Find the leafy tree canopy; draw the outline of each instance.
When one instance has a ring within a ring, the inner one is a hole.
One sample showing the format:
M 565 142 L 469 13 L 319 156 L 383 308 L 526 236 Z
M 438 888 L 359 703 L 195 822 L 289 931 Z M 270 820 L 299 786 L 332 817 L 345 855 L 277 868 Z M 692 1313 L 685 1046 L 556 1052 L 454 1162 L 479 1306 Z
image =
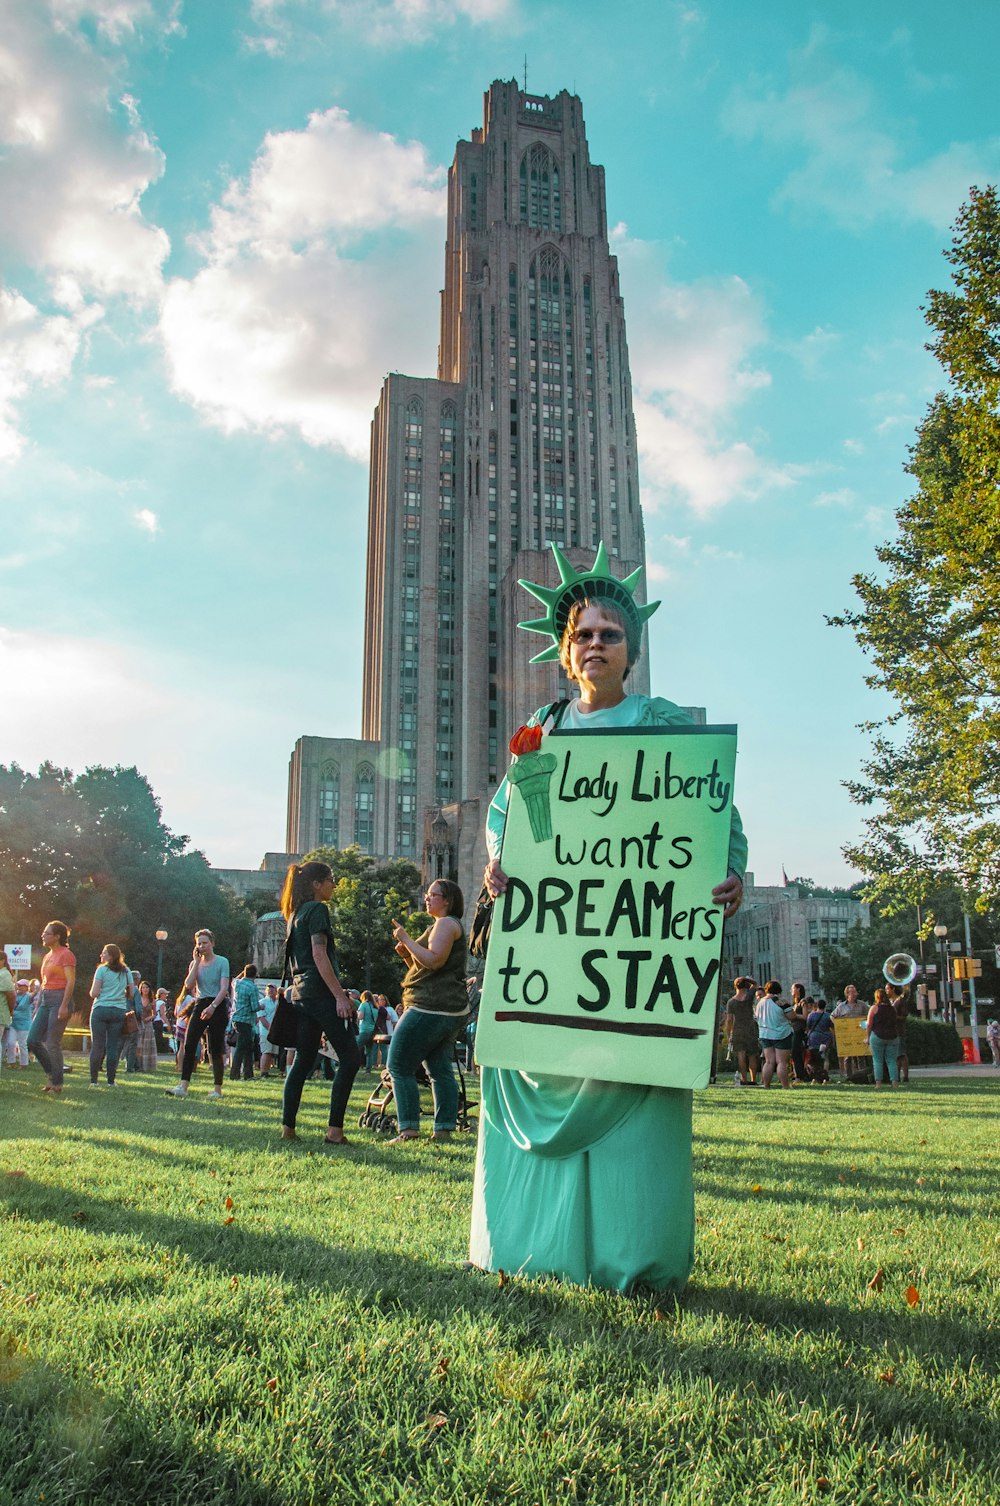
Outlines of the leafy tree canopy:
M 398 1002 L 405 965 L 395 953 L 392 932 L 392 921 L 400 919 L 411 933 L 418 935 L 431 923 L 428 915 L 419 909 L 421 880 L 420 870 L 405 858 L 380 861 L 362 853 L 357 844 L 344 849 L 323 846 L 307 854 L 304 861 L 317 860 L 329 863 L 337 884 L 330 902 L 341 977 L 345 986 L 382 992 L 394 1003 Z
M 898 908 L 880 910 L 877 903 L 872 906 L 870 927 L 854 926 L 840 944 L 820 944 L 820 970 L 824 994 L 831 1002 L 841 997 L 845 986 L 853 981 L 864 999 L 871 1000 L 876 987 L 884 986 L 883 965 L 888 956 L 903 951 L 919 961 L 922 941 L 925 962 L 938 963 L 938 945 L 932 929 L 937 922 L 948 926 L 948 942 L 959 942 L 965 954 L 963 907 L 965 896 L 954 884 L 935 884 L 928 892 L 921 910 Z M 994 961 L 994 937 L 1000 935 L 1000 917 L 994 911 L 970 915 L 970 931 L 973 955 L 983 962 L 983 974 L 976 991 L 991 997 L 1000 996 L 1000 983 Z
M 844 854 L 868 879 L 867 894 L 892 910 L 917 903 L 939 877 L 952 880 L 983 911 L 1000 898 L 1000 521 L 1000 208 L 995 188 L 973 189 L 955 224 L 952 245 L 945 255 L 952 268 L 952 288 L 929 293 L 925 315 L 934 337 L 928 345 L 941 364 L 948 384 L 931 403 L 905 467 L 916 482 L 915 494 L 896 512 L 897 536 L 875 551 L 884 571 L 853 577 L 862 606 L 830 621 L 852 629 L 873 666 L 866 683 L 889 694 L 896 708 L 883 722 L 865 728 L 877 734 L 861 779 L 848 785 L 852 799 L 867 810 L 864 837 Z
M 859 881 L 850 887 L 830 887 L 818 885 L 810 878 L 798 876 L 787 880 L 788 887 L 797 887 L 802 898 L 839 898 L 858 899 L 863 897 L 861 892 L 864 887 L 863 881 Z
M 105 942 L 120 944 L 128 962 L 153 982 L 157 963 L 156 929 L 169 931 L 164 950 L 164 983 L 173 991 L 180 986 L 190 961 L 193 929 L 204 925 L 215 933 L 217 947 L 237 969 L 246 957 L 252 922 L 249 912 L 214 878 L 203 853 L 188 850 L 188 837 L 175 835 L 163 824 L 161 807 L 147 780 L 134 768 L 92 766 L 78 776 L 46 762 L 34 776 L 13 765 L 0 769 L 0 941 L 33 943 L 36 970 L 43 951 L 39 934 L 49 920 L 57 917 L 70 926 L 81 982 L 87 981 Z

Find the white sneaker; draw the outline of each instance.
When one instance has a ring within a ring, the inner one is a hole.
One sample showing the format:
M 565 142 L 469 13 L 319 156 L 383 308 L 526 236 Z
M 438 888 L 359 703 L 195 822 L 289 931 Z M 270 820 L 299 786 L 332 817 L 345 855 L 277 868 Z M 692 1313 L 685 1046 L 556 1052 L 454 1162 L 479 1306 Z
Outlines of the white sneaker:
M 166 1090 L 166 1096 L 186 1096 L 188 1092 L 188 1087 L 184 1084 L 178 1084 L 173 1090 Z
M 209 1098 L 218 1100 L 221 1099 L 223 1095 L 221 1090 L 216 1088 L 209 1093 Z

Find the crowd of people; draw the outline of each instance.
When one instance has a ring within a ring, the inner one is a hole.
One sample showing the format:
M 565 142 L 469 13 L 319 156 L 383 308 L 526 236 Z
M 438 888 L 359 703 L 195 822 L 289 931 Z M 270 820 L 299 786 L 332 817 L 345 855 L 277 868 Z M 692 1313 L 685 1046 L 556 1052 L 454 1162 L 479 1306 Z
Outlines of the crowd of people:
M 209 931 L 199 929 L 179 1002 L 163 1011 L 112 944 L 105 947 L 90 990 L 100 1028 L 92 1037 L 91 1080 L 96 1084 L 102 1063 L 112 1082 L 126 1035 L 136 1037 L 137 1068 L 147 1023 L 153 1042 L 173 1039 L 180 1079 L 170 1096 L 187 1097 L 199 1057 L 207 1050 L 213 1071 L 212 1097 L 221 1097 L 228 1055 L 230 1074 L 250 1078 L 283 1070 L 281 1137 L 294 1142 L 303 1084 L 322 1058 L 331 1086 L 326 1143 L 343 1146 L 346 1104 L 358 1074 L 385 1065 L 397 1108 L 399 1147 L 414 1143 L 421 1133 L 416 1073 L 425 1067 L 434 1096 L 433 1139 L 446 1141 L 456 1127 L 455 1042 L 470 1035 L 475 1016 L 468 986 L 462 891 L 443 877 L 432 881 L 424 897 L 430 924 L 416 937 L 397 921 L 394 947 L 406 966 L 399 1008 L 346 987 L 339 971 L 328 903 L 335 883 L 328 864 L 313 860 L 288 869 L 281 901 L 290 989 L 260 988 L 249 966 L 235 982 Z M 483 1066 L 469 1252 L 470 1264 L 487 1271 L 515 1271 L 627 1291 L 639 1284 L 678 1293 L 689 1277 L 694 1255 L 691 1089 Z M 602 543 L 591 570 L 579 572 L 553 544 L 561 581 L 555 588 L 522 584 L 546 606 L 546 616 L 519 625 L 552 639 L 533 662 L 559 660 L 576 695 L 534 711 L 510 744 L 516 761 L 494 797 L 487 818 L 485 888 L 494 900 L 517 878 L 516 857 L 503 849 L 510 791 L 521 783 L 516 763 L 547 731 L 656 733 L 693 731 L 689 713 L 666 699 L 628 692 L 625 682 L 639 656 L 643 625 L 659 603 L 640 605 L 634 595 L 640 572 L 617 580 Z M 837 1059 L 835 1027 L 838 1017 L 864 1018 L 877 1084 L 907 1080 L 905 991 L 888 984 L 868 1008 L 852 986 L 834 1009 L 795 983 L 786 1001 L 780 982 L 740 977 L 723 1023 L 739 1084 L 826 1083 Z M 46 1073 L 46 1092 L 59 1093 L 63 1082 L 61 1038 L 72 1009 L 76 967 L 66 926 L 52 921 L 42 937 L 48 949 L 33 1003 L 13 1033 L 16 1051 L 34 1052 Z M 742 903 L 747 846 L 738 812 L 730 807 L 728 854 L 705 901 L 731 919 Z
M 855 984 L 845 986 L 843 1000 L 831 1007 L 825 999 L 809 996 L 803 983 L 795 982 L 786 1001 L 780 981 L 770 980 L 761 985 L 747 975 L 734 979 L 734 995 L 725 1006 L 723 1029 L 726 1050 L 733 1066 L 736 1085 L 769 1087 L 776 1076 L 781 1087 L 789 1088 L 793 1083 L 826 1084 L 836 1068 L 845 1076 L 864 1067 L 864 1059 L 838 1054 L 835 1021 L 839 1019 L 861 1019 L 870 1050 L 875 1088 L 880 1088 L 887 1075 L 892 1087 L 909 1081 L 909 1062 L 906 1049 L 906 1024 L 910 1006 L 908 989 L 891 983 L 877 989 L 871 1007 L 861 1001 Z
M 70 948 L 70 930 L 62 921 L 50 921 L 41 935 L 46 949 L 38 978 L 15 977 L 0 964 L 0 1063 L 27 1068 L 33 1056 L 45 1073 L 43 1093 L 61 1095 L 68 1070 L 62 1046 L 67 1029 L 89 1041 L 90 1087 L 117 1087 L 120 1073 L 154 1072 L 162 1058 L 172 1059 L 180 1080 L 169 1096 L 186 1097 L 199 1062 L 209 1065 L 213 1082 L 209 1098 L 221 1099 L 224 1080 L 284 1079 L 282 1137 L 292 1140 L 304 1082 L 322 1075 L 333 1082 L 328 1144 L 346 1143 L 342 1121 L 355 1076 L 390 1073 L 399 1114 L 399 1144 L 419 1134 L 418 1075 L 426 1062 L 435 1100 L 434 1139 L 447 1139 L 454 1130 L 458 1093 L 454 1067 L 456 1042 L 470 1059 L 478 991 L 474 977 L 467 978 L 461 890 L 447 879 L 432 882 L 424 899 L 433 923 L 416 939 L 396 924 L 395 951 L 409 963 L 398 1008 L 383 994 L 340 985 L 327 900 L 333 887 L 332 871 L 322 862 L 290 867 L 283 899 L 288 918 L 288 987 L 258 979 L 258 969 L 250 963 L 233 979 L 228 960 L 217 952 L 212 931 L 196 931 L 191 964 L 175 1001 L 164 987 L 155 990 L 129 966 L 116 942 L 104 945 L 88 991 L 89 1009 L 79 1007 L 76 956 Z M 286 1011 L 285 1035 L 275 1039 L 273 1025 L 280 1011 Z

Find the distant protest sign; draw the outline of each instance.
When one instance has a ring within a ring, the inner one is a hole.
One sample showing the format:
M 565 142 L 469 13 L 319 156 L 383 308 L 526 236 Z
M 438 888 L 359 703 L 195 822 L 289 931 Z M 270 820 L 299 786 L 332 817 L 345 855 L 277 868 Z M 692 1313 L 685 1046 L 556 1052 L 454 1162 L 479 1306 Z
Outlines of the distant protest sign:
M 538 751 L 523 754 L 511 768 L 507 819 L 500 861 L 510 884 L 495 905 L 476 1040 L 476 1055 L 481 1064 L 559 1075 L 688 1088 L 705 1086 L 710 1075 L 724 916 L 710 894 L 727 875 L 737 730 L 734 726 L 684 727 L 549 733 Z
M 7 960 L 7 964 L 12 973 L 19 971 L 31 971 L 31 955 L 32 949 L 30 943 L 20 944 L 9 943 L 4 945 L 4 949 Z

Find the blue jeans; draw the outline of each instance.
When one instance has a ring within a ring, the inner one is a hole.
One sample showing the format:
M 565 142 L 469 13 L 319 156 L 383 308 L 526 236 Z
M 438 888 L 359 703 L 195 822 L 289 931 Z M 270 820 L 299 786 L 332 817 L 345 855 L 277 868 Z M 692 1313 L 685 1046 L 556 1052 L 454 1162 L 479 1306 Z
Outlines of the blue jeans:
M 321 1038 L 324 1034 L 337 1055 L 338 1065 L 331 1089 L 329 1127 L 342 1129 L 350 1093 L 362 1060 L 356 1040 L 348 1022 L 337 1015 L 335 998 L 330 994 L 322 1000 L 297 1002 L 295 1006 L 298 1026 L 295 1060 L 286 1075 L 283 1097 L 282 1124 L 294 1130 L 305 1079 L 313 1070 Z
M 883 1076 L 883 1068 L 888 1065 L 891 1084 L 897 1084 L 899 1079 L 898 1062 L 900 1042 L 898 1038 L 884 1040 L 872 1031 L 869 1035 L 869 1042 L 872 1054 L 874 1080 L 876 1085 L 882 1084 Z
M 392 1079 L 400 1132 L 419 1129 L 419 1092 L 415 1074 L 421 1063 L 425 1064 L 432 1083 L 434 1102 L 434 1132 L 452 1131 L 456 1126 L 459 1095 L 454 1066 L 454 1041 L 467 1023 L 466 1018 L 425 1012 L 410 1007 L 404 1013 L 392 1036 L 389 1049 L 388 1066 Z
M 40 991 L 38 1006 L 28 1034 L 28 1048 L 37 1058 L 50 1080 L 53 1087 L 62 1087 L 64 1078 L 64 1066 L 61 1042 L 69 1018 L 58 1019 L 58 1012 L 63 1000 L 64 990 L 60 988 Z
M 95 1003 L 91 1011 L 90 1021 L 91 1047 L 89 1063 L 91 1080 L 96 1084 L 102 1062 L 106 1059 L 106 1073 L 109 1084 L 114 1082 L 121 1051 L 123 1025 L 125 1013 L 122 1009 Z

